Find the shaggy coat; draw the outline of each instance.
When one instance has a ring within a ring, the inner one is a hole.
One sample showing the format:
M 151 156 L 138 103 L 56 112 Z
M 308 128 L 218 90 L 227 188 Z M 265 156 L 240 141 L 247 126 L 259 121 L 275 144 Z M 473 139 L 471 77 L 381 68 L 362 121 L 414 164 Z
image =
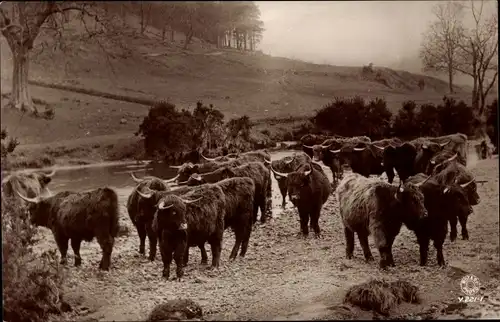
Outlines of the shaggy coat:
M 448 150 L 443 150 L 434 155 L 430 160 L 427 166 L 425 173 L 429 175 L 433 174 L 436 167 L 439 168 L 435 171 L 438 172 L 444 168 L 448 163 L 454 161 L 458 162 L 464 166 L 466 166 L 466 161 L 456 153 Z
M 456 239 L 456 228 L 457 218 L 467 218 L 472 209 L 469 203 L 464 190 L 461 186 L 456 184 L 448 185 L 443 185 L 439 183 L 433 178 L 427 179 L 428 177 L 422 173 L 408 178 L 407 182 L 415 184 L 423 183 L 419 187 L 424 195 L 424 200 L 425 206 L 428 212 L 428 217 L 421 220 L 414 230 L 420 247 L 420 265 L 425 266 L 427 262 L 429 241 L 433 240 L 436 249 L 438 265 L 443 266 L 445 262 L 442 247 L 447 235 L 448 220 L 451 224 L 452 230 L 450 237 L 452 241 Z M 453 233 L 453 226 L 455 229 Z
M 249 162 L 261 162 L 268 165 L 271 161 L 271 157 L 268 152 L 261 150 L 257 151 L 251 151 L 243 153 L 231 153 L 227 155 L 214 158 L 208 158 L 203 156 L 204 160 L 214 162 L 225 162 L 241 158 L 245 158 Z
M 300 220 L 301 231 L 304 237 L 308 236 L 309 230 L 308 226 L 310 221 L 311 230 L 312 228 L 315 232 L 316 237 L 320 237 L 319 219 L 323 205 L 327 200 L 331 192 L 331 186 L 327 177 L 320 165 L 312 163 L 302 165 L 293 172 L 287 174 L 288 186 L 288 194 L 291 201 L 298 209 Z
M 192 175 L 187 182 L 187 186 L 197 186 L 206 183 L 215 183 L 227 178 L 240 177 L 248 177 L 252 179 L 255 185 L 255 194 L 253 216 L 253 222 L 256 222 L 259 206 L 261 211 L 261 222 L 264 223 L 266 219 L 265 216 L 271 209 L 266 209 L 268 202 L 267 200 L 268 196 L 268 191 L 270 184 L 270 172 L 261 162 L 252 162 L 236 167 L 230 167 L 226 166 L 211 172 L 199 175 Z
M 444 149 L 458 154 L 461 159 L 467 161 L 467 136 L 461 133 L 452 134 L 433 138 L 426 138 L 430 141 L 441 145 L 444 144 Z
M 368 243 L 368 235 L 373 234 L 376 247 L 380 253 L 380 267 L 385 269 L 388 265 L 395 266 L 392 254 L 392 246 L 395 238 L 399 233 L 403 223 L 410 229 L 414 229 L 420 220 L 428 215 L 424 205 L 424 196 L 417 187 L 411 184 L 407 184 L 397 187 L 380 180 L 367 178 L 359 174 L 353 173 L 346 176 L 340 183 L 336 191 L 339 202 L 340 214 L 343 222 L 346 241 L 346 258 L 351 259 L 353 255 L 354 245 L 354 233 L 357 233 L 366 260 L 370 262 L 373 258 Z
M 39 196 L 44 197 L 48 197 L 52 195 L 47 186 L 50 183 L 55 171 L 49 174 L 37 171 L 38 172 L 25 173 L 19 172 L 7 176 L 2 180 L 1 193 L 2 203 L 8 202 L 18 206 L 25 206 L 27 203 L 14 192 L 16 191 L 29 198 L 35 198 Z
M 170 267 L 173 255 L 176 265 L 177 278 L 181 278 L 184 273 L 183 268 L 185 264 L 185 254 L 189 247 L 197 246 L 202 248 L 206 242 L 210 243 L 212 256 L 212 267 L 218 267 L 221 253 L 224 228 L 224 220 L 227 206 L 224 192 L 217 184 L 206 184 L 195 188 L 191 191 L 181 196 L 166 193 L 158 202 L 158 209 L 154 216 L 153 226 L 160 236 L 160 249 L 164 266 L 162 275 L 168 279 L 170 274 Z
M 100 188 L 87 192 L 72 192 L 66 191 L 47 198 L 32 201 L 29 206 L 29 210 L 31 222 L 35 225 L 49 228 L 52 232 L 62 257 L 61 264 L 67 264 L 68 241 L 71 240 L 71 245 L 75 255 L 75 266 L 81 265 L 80 246 L 82 241 L 91 241 L 95 236 L 103 252 L 99 267 L 103 270 L 109 270 L 112 250 L 119 228 L 119 215 L 118 198 L 116 192 L 109 188 Z
M 155 205 L 151 199 L 143 198 L 139 195 L 137 191 L 141 191 L 143 193 L 148 189 L 159 191 L 171 191 L 170 186 L 162 180 L 158 178 L 151 178 L 139 183 L 129 196 L 127 202 L 127 210 L 130 218 L 137 230 L 140 240 L 139 253 L 143 255 L 145 254 L 145 242 L 146 236 L 148 237 L 150 246 L 149 251 L 149 260 L 154 261 L 156 257 L 157 243 L 157 237 L 156 233 L 152 228 L 152 222 L 156 209 Z
M 339 136 L 328 136 L 320 134 L 306 134 L 300 138 L 300 142 L 304 145 L 308 146 L 312 146 L 318 144 L 320 144 L 326 140 L 336 138 L 342 138 Z
M 191 175 L 196 173 L 201 174 L 214 171 L 221 167 L 227 166 L 234 167 L 242 165 L 249 162 L 265 162 L 260 160 L 260 158 L 253 155 L 243 155 L 236 159 L 232 159 L 231 161 L 221 162 L 216 162 L 210 161 L 205 163 L 195 164 L 190 163 L 186 163 L 180 166 L 170 166 L 174 168 L 178 168 L 177 182 L 184 182 L 188 180 Z
M 399 146 L 386 146 L 383 152 L 383 162 L 385 171 L 388 175 L 389 183 L 393 183 L 390 177 L 394 178 L 394 168 L 396 171 L 401 181 L 404 182 L 409 177 L 418 173 L 425 173 L 428 164 L 433 156 L 441 151 L 445 145 L 446 142 L 441 145 L 431 142 L 425 138 L 417 138 L 417 139 L 404 143 Z
M 272 168 L 277 171 L 281 173 L 289 173 L 294 171 L 299 167 L 304 164 L 309 164 L 312 160 L 306 153 L 302 152 L 297 152 L 291 156 L 285 157 L 279 160 L 272 161 Z M 277 182 L 282 196 L 282 208 L 285 208 L 286 204 L 287 186 L 287 177 L 280 175 L 273 171 L 273 175 Z

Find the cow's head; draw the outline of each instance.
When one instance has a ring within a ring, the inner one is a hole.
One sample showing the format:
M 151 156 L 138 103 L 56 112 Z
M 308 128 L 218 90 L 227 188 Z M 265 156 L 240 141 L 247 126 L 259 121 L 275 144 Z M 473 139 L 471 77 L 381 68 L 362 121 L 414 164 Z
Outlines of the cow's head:
M 399 210 L 403 217 L 403 222 L 409 227 L 413 227 L 421 220 L 427 218 L 428 214 L 424 201 L 425 201 L 424 196 L 420 188 L 420 187 L 425 181 L 417 184 L 409 183 L 400 184 L 395 193 L 393 198 L 400 204 Z
M 287 179 L 287 185 L 288 195 L 293 204 L 297 206 L 300 201 L 301 196 L 305 189 L 309 189 L 312 181 L 312 177 L 311 175 L 313 170 L 311 165 L 307 164 L 300 167 L 296 171 L 288 173 L 281 173 L 271 168 L 274 174 L 283 177 Z
M 478 193 L 477 192 L 477 183 L 483 183 L 488 181 L 476 181 L 474 178 L 469 181 L 463 183 L 459 183 L 459 180 L 455 179 L 454 183 L 460 186 L 465 192 L 469 202 L 472 206 L 476 205 L 480 203 L 480 197 Z
M 38 196 L 33 198 L 27 197 L 22 194 L 17 190 L 15 190 L 16 195 L 20 198 L 25 201 L 27 205 L 26 210 L 30 217 L 30 221 L 33 225 L 42 226 L 48 226 L 49 217 L 51 212 L 50 206 L 51 207 L 49 203 L 44 202 L 46 198 L 42 197 L 43 196 Z M 48 198 L 52 197 L 47 197 Z
M 197 186 L 206 183 L 202 175 L 195 173 L 196 174 L 192 174 L 187 181 L 183 182 L 179 182 L 179 185 L 183 185 L 185 184 L 188 186 Z
M 2 180 L 2 198 L 17 200 L 23 204 L 25 203 L 24 199 L 18 197 L 17 191 L 21 193 L 22 195 L 30 198 L 34 198 L 40 196 L 50 196 L 52 195 L 47 186 L 51 181 L 56 172 L 55 168 L 52 172 L 47 174 L 39 171 L 28 173 L 18 173 L 10 175 Z
M 154 217 L 153 226 L 158 231 L 159 228 L 167 230 L 172 232 L 177 231 L 187 231 L 188 227 L 188 222 L 186 213 L 188 204 L 199 202 L 203 197 L 192 200 L 187 200 L 175 195 L 166 195 L 159 199 L 157 206 L 157 210 Z
M 177 178 L 176 180 L 179 182 L 187 181 L 191 175 L 195 173 L 199 173 L 199 165 L 197 164 L 190 163 L 186 163 L 180 166 L 169 166 L 172 168 L 178 169 Z

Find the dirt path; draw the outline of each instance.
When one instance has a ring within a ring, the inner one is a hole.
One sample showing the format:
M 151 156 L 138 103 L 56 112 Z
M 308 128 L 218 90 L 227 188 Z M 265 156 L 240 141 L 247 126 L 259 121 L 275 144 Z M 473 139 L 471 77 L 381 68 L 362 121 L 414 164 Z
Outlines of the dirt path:
M 356 244 L 354 260 L 346 260 L 343 228 L 338 216 L 338 205 L 333 194 L 325 205 L 320 222 L 323 232 L 323 239 L 298 238 L 299 224 L 296 210 L 289 208 L 270 223 L 255 228 L 246 258 L 232 263 L 227 260 L 234 240 L 232 232 L 226 232 L 220 270 L 216 271 L 207 270 L 200 265 L 200 251 L 192 248 L 185 278 L 182 282 L 164 280 L 161 276 L 162 264 L 159 257 L 152 263 L 138 256 L 138 236 L 122 206 L 122 223 L 130 229 L 130 236 L 118 238 L 113 255 L 113 263 L 111 272 L 99 272 L 96 268 L 101 254 L 96 242 L 82 244 L 83 265 L 79 268 L 68 267 L 67 297 L 72 301 L 84 302 L 63 319 L 89 319 L 130 321 L 144 319 L 155 305 L 167 299 L 187 297 L 199 302 L 203 307 L 206 319 L 260 320 L 265 319 L 281 320 L 364 318 L 373 319 L 373 313 L 341 306 L 344 293 L 349 286 L 363 282 L 372 277 L 403 278 L 419 286 L 424 301 L 419 305 L 401 305 L 391 315 L 409 318 L 423 313 L 435 317 L 441 316 L 441 309 L 449 308 L 446 318 L 461 317 L 492 317 L 500 313 L 499 285 L 498 194 L 498 159 L 478 161 L 473 171 L 479 180 L 489 180 L 485 185 L 479 185 L 478 190 L 482 200 L 469 220 L 470 240 L 451 243 L 447 240 L 444 246 L 444 254 L 449 266 L 443 269 L 437 267 L 434 250 L 431 244 L 428 267 L 418 266 L 418 248 L 414 235 L 404 228 L 395 241 L 394 256 L 397 267 L 381 273 L 376 263 L 364 263 L 361 248 Z M 460 280 L 467 272 L 476 275 L 484 288 L 481 293 L 490 297 L 484 302 L 461 307 L 455 313 L 451 310 L 458 302 Z M 56 247 L 50 234 L 40 248 Z M 130 189 L 118 190 L 123 205 Z M 279 204 L 281 200 L 277 189 L 273 189 L 274 204 Z M 378 262 L 378 253 L 369 239 L 373 253 Z

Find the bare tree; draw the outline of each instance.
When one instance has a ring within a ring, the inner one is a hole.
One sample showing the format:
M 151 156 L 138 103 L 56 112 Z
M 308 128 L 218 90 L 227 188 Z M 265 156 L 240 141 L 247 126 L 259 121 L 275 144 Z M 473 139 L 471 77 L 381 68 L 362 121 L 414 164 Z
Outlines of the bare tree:
M 450 93 L 453 93 L 453 77 L 456 70 L 456 66 L 458 58 L 459 46 L 460 41 L 463 34 L 462 16 L 463 10 L 463 6 L 461 3 L 448 1 L 449 2 L 437 4 L 433 9 L 436 21 L 431 24 L 424 35 L 424 39 L 421 45 L 420 56 L 424 66 L 424 70 L 428 71 L 447 72 L 449 80 L 449 87 Z
M 460 57 L 459 64 L 455 65 L 456 70 L 473 78 L 473 90 L 472 95 L 473 107 L 480 120 L 484 121 L 485 108 L 487 95 L 495 84 L 498 73 L 498 67 L 497 63 L 498 55 L 498 18 L 495 11 L 488 17 L 484 17 L 484 2 L 472 1 L 470 8 L 474 21 L 474 26 L 470 29 L 465 31 L 460 43 Z
M 0 29 L 2 34 L 6 39 L 13 56 L 13 65 L 12 90 L 9 105 L 18 109 L 31 111 L 36 113 L 37 111 L 33 103 L 28 82 L 29 72 L 30 54 L 33 50 L 35 41 L 43 28 L 48 22 L 50 17 L 57 15 L 63 15 L 70 11 L 77 11 L 83 16 L 85 15 L 95 17 L 97 21 L 97 16 L 89 12 L 89 4 L 85 2 L 73 2 L 69 1 L 59 2 L 23 2 L 3 2 L 0 7 Z M 53 27 L 58 25 L 51 18 L 51 23 Z

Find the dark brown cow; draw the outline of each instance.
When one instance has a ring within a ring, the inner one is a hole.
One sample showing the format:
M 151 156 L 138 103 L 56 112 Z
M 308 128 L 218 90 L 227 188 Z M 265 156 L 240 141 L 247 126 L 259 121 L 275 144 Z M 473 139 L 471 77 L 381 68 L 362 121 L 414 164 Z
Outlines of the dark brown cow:
M 322 207 L 327 200 L 331 192 L 331 186 L 327 177 L 322 168 L 319 164 L 311 163 L 307 164 L 303 164 L 294 171 L 289 173 L 280 173 L 271 168 L 276 175 L 287 178 L 287 188 L 289 197 L 291 201 L 298 209 L 300 220 L 301 232 L 304 237 L 308 236 L 309 230 L 308 226 L 310 221 L 310 228 L 314 230 L 316 237 L 320 237 L 319 219 Z
M 311 158 L 307 154 L 303 152 L 297 152 L 291 156 L 285 157 L 279 160 L 272 161 L 272 168 L 273 168 L 281 173 L 287 173 L 295 171 L 299 167 L 304 164 L 312 162 Z M 279 175 L 275 172 L 272 172 L 278 184 L 279 189 L 282 196 L 282 208 L 285 208 L 286 204 L 287 186 L 287 177 Z
M 444 136 L 437 137 L 433 138 L 433 137 L 424 138 L 431 142 L 437 143 L 440 145 L 444 146 L 444 150 L 446 150 L 457 153 L 460 158 L 467 161 L 467 151 L 468 147 L 467 142 L 467 135 L 460 133 L 455 133 L 457 134 L 452 134 Z
M 139 253 L 143 255 L 145 254 L 145 240 L 147 235 L 150 244 L 149 255 L 149 260 L 154 261 L 156 256 L 157 240 L 156 234 L 152 228 L 152 222 L 154 217 L 155 205 L 151 203 L 151 200 L 142 198 L 138 191 L 142 192 L 146 189 L 151 189 L 159 191 L 170 191 L 171 189 L 169 183 L 174 181 L 176 178 L 165 180 L 156 177 L 150 176 L 139 179 L 131 172 L 132 179 L 138 184 L 129 196 L 127 202 L 127 210 L 130 218 L 137 230 L 140 240 Z
M 96 237 L 103 253 L 99 268 L 103 270 L 109 270 L 113 245 L 119 229 L 119 216 L 118 197 L 115 191 L 109 188 L 100 188 L 87 192 L 75 192 L 65 191 L 46 198 L 39 197 L 29 198 L 22 195 L 17 191 L 16 192 L 22 199 L 29 203 L 29 210 L 31 222 L 35 225 L 49 228 L 52 232 L 62 257 L 61 264 L 67 264 L 66 260 L 69 239 L 75 255 L 75 266 L 81 265 L 80 248 L 82 240 L 89 241 Z

